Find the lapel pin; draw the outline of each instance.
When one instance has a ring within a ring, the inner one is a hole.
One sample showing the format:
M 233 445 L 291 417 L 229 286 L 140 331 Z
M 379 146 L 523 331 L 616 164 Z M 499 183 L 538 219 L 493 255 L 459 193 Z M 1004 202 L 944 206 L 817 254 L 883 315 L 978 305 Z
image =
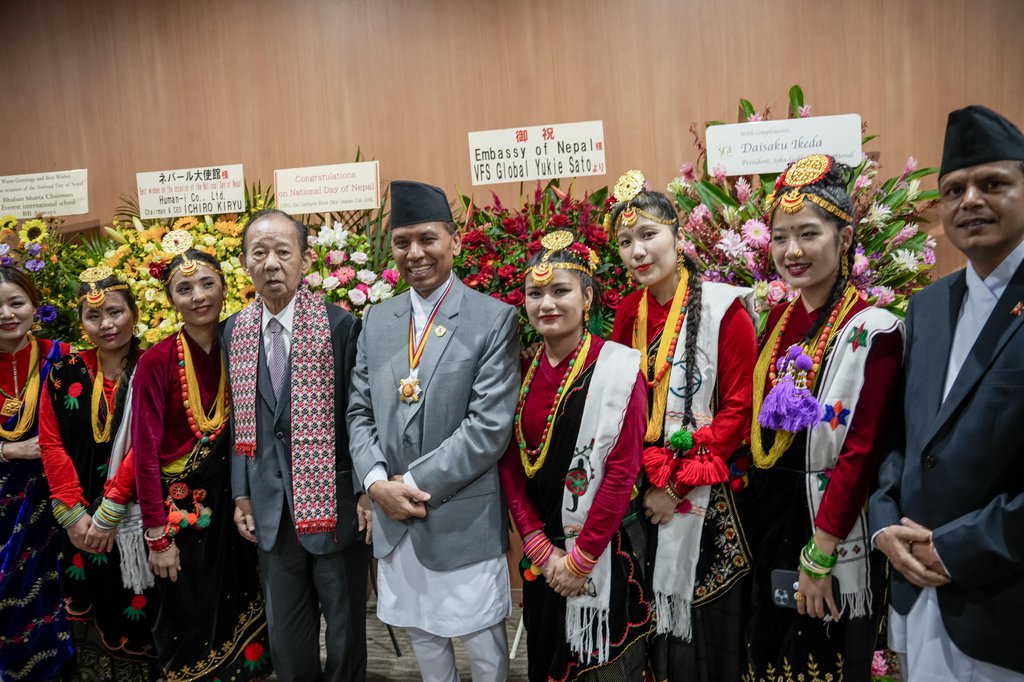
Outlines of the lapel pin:
M 1024 301 L 1018 301 L 1011 311 L 1011 314 L 1015 316 L 1020 316 L 1024 308 Z
M 447 330 L 444 326 L 439 324 L 435 329 L 435 335 L 438 337 L 442 337 L 446 334 Z M 1017 312 L 1019 313 L 1019 309 Z

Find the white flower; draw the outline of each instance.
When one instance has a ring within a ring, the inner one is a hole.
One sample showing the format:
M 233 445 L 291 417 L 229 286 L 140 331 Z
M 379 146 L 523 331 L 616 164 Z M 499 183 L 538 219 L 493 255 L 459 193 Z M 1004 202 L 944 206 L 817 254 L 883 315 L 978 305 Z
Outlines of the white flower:
M 732 258 L 738 258 L 744 255 L 747 251 L 747 247 L 739 233 L 733 230 L 724 230 L 721 239 L 714 247 Z
M 158 326 L 158 329 L 165 330 L 174 326 L 174 322 L 171 318 L 166 318 L 162 320 Z
M 919 265 L 918 256 L 913 252 L 907 249 L 901 249 L 894 252 L 891 257 L 892 263 L 898 268 L 907 272 L 912 273 L 916 273 Z
M 668 193 L 672 195 L 684 193 L 688 185 L 686 183 L 681 177 L 676 177 L 669 182 L 666 189 Z
M 340 228 L 325 227 L 320 228 L 316 236 L 316 244 L 328 248 L 333 248 L 344 249 L 347 243 L 348 232 Z
M 355 263 L 359 265 L 364 265 L 368 260 L 368 255 L 365 253 L 360 251 L 356 251 L 350 254 L 350 260 Z
M 217 243 L 217 238 L 211 235 L 206 235 L 203 239 L 203 243 L 207 246 L 214 247 Z
M 768 281 L 763 280 L 757 280 L 753 286 L 753 292 L 756 298 L 761 300 L 766 299 L 770 289 Z
M 723 206 L 720 211 L 723 221 L 730 226 L 735 227 L 738 221 L 739 209 L 729 206 Z
M 356 275 L 358 280 L 368 285 L 372 284 L 377 279 L 377 275 L 371 270 L 363 269 L 358 271 Z
M 147 302 L 153 302 L 157 295 L 157 289 L 150 288 L 145 291 L 144 297 Z
M 374 303 L 391 298 L 393 291 L 392 287 L 384 280 L 379 280 L 370 287 L 369 292 L 369 302 Z
M 109 260 L 110 259 L 114 258 L 116 254 L 115 250 L 109 250 L 104 252 L 104 258 Z
M 221 261 L 220 264 L 222 271 L 226 274 L 230 274 L 234 271 L 234 267 L 230 261 Z
M 909 182 L 907 188 L 907 201 L 914 201 L 920 194 L 920 179 L 914 179 Z
M 348 298 L 355 306 L 361 306 L 365 304 L 367 300 L 367 295 L 361 290 L 357 288 L 354 288 L 348 291 Z
M 329 276 L 323 279 L 322 284 L 323 289 L 328 290 L 333 290 L 339 286 L 339 279 L 333 276 Z
M 144 227 L 141 221 L 138 217 L 133 216 L 131 220 L 132 220 L 133 225 L 137 231 L 144 231 Z
M 874 226 L 879 226 L 885 223 L 891 217 L 892 209 L 885 205 L 873 202 L 866 216 L 861 221 L 862 224 Z
M 307 285 L 312 288 L 320 287 L 323 282 L 323 278 L 321 274 L 317 272 L 313 272 L 306 276 L 305 281 Z

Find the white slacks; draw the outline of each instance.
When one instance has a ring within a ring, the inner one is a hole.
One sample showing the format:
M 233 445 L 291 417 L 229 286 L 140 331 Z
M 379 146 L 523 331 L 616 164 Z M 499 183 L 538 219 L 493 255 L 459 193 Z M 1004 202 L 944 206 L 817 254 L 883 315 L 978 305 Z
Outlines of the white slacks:
M 494 625 L 460 637 L 470 659 L 473 682 L 503 682 L 508 678 L 509 664 L 509 655 L 504 618 Z M 452 639 L 438 636 L 417 628 L 406 627 L 424 682 L 459 682 L 460 678 L 457 670 Z

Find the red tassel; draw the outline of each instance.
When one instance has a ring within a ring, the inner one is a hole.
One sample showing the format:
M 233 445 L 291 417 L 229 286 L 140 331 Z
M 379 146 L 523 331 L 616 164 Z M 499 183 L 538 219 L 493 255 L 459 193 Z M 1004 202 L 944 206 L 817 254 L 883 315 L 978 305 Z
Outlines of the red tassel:
M 256 442 L 236 442 L 235 447 L 236 455 L 241 456 L 245 456 L 251 458 L 255 458 Z
M 722 460 L 710 454 L 704 454 L 684 459 L 681 463 L 679 481 L 684 484 L 693 487 L 716 484 L 726 481 L 729 476 L 728 468 Z
M 646 448 L 643 452 L 643 462 L 644 468 L 653 487 L 658 488 L 664 488 L 673 469 L 673 455 L 664 447 L 651 446 Z

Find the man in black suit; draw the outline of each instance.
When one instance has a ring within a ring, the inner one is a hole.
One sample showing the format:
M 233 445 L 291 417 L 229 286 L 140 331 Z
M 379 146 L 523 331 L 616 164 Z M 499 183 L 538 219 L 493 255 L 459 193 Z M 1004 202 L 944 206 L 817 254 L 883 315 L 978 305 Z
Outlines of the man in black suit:
M 949 114 L 939 184 L 944 231 L 951 243 L 968 257 L 968 267 L 931 285 L 911 300 L 906 321 L 906 383 L 901 426 L 879 473 L 879 488 L 870 499 L 870 522 L 876 545 L 892 562 L 890 647 L 904 654 L 904 680 L 1024 680 L 1024 653 L 1018 620 L 1024 612 L 1024 384 L 1024 152 L 1024 136 L 1012 123 L 989 109 L 975 105 Z

